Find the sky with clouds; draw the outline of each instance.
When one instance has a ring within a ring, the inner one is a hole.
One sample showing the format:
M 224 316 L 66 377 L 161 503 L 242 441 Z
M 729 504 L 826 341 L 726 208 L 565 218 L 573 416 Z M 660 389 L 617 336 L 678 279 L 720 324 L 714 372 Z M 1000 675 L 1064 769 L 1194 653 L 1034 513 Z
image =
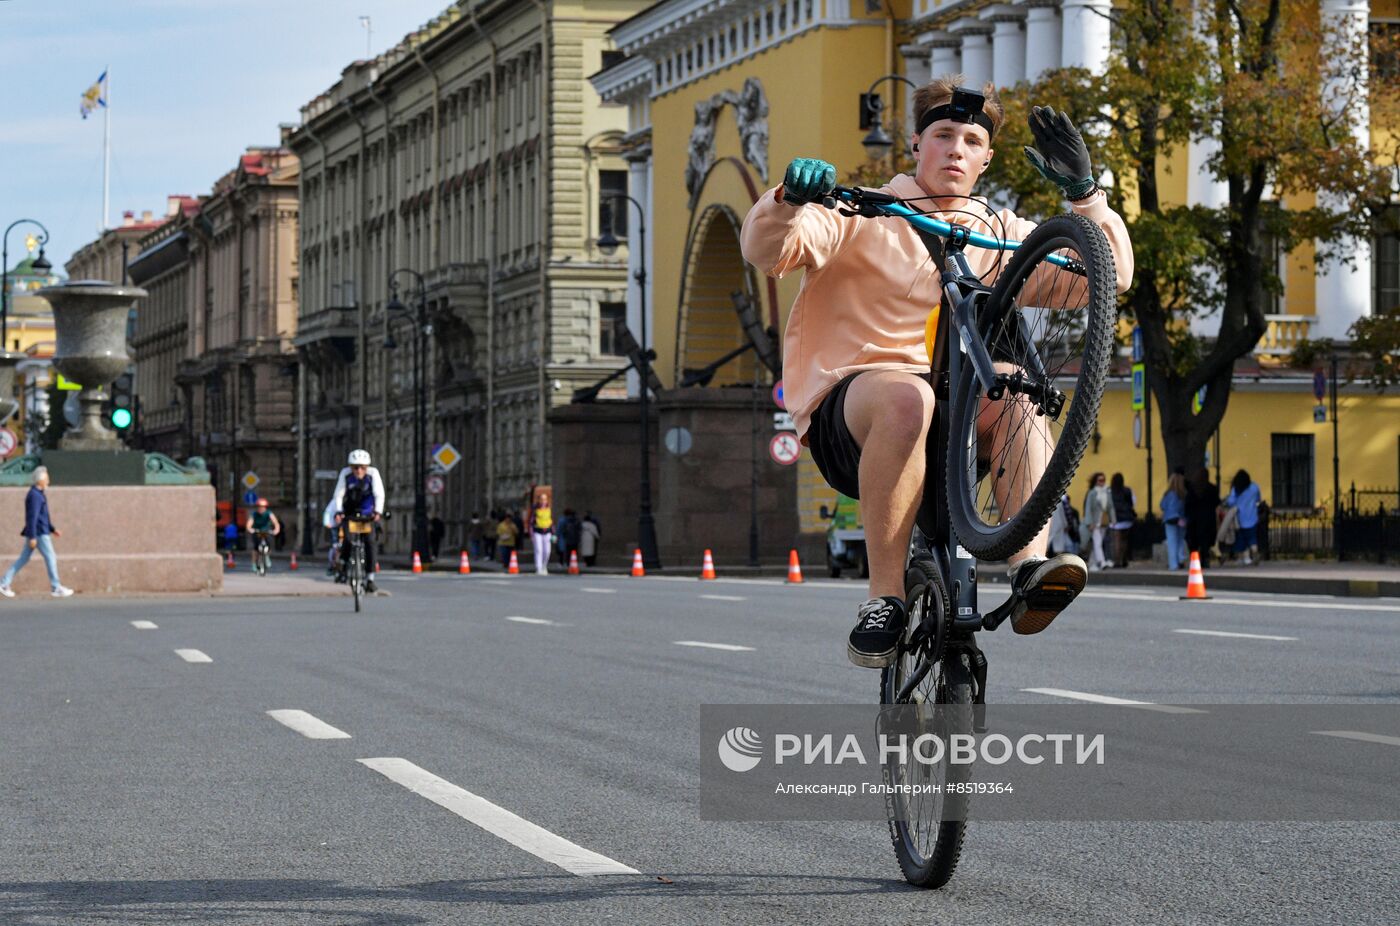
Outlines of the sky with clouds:
M 447 0 L 0 0 L 0 77 L 5 99 L 0 125 L 0 229 L 21 217 L 42 221 L 52 237 L 46 254 L 58 269 L 74 251 L 96 237 L 102 209 L 102 112 L 82 120 L 79 99 L 107 66 L 111 68 L 111 224 L 119 223 L 123 210 L 163 212 L 167 194 L 204 194 L 218 177 L 233 167 L 246 146 L 277 144 L 279 123 L 299 121 L 299 108 L 335 82 L 344 66 L 365 55 L 367 35 L 358 18 L 370 16 L 372 49 L 381 52 L 449 6 Z M 11 265 L 23 258 L 25 225 L 10 233 Z

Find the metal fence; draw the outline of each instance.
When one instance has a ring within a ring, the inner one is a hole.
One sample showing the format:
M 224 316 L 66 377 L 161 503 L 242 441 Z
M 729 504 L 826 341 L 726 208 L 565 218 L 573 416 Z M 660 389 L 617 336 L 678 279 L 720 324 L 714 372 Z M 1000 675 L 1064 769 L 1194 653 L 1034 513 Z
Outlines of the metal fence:
M 1259 541 L 1264 558 L 1281 559 L 1309 557 L 1336 558 L 1346 561 L 1400 562 L 1400 492 L 1394 489 L 1358 489 L 1354 484 L 1344 495 L 1342 508 L 1334 516 L 1329 507 L 1310 511 L 1273 511 L 1261 505 Z

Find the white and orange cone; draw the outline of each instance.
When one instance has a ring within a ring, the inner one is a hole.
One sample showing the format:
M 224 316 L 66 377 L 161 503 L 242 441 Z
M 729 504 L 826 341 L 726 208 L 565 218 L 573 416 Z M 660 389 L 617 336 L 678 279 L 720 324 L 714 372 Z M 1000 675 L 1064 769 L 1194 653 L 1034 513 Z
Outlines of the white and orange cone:
M 579 575 L 580 573 L 577 554 L 577 550 L 570 550 L 570 556 L 567 574 L 572 575 Z
M 467 551 L 465 549 L 461 551 L 459 566 L 459 575 L 470 575 L 471 569 Z
M 510 554 L 507 571 L 507 574 L 512 575 L 519 575 L 519 566 L 516 551 L 512 549 Z
M 1180 596 L 1180 600 L 1209 600 L 1211 596 L 1207 594 L 1206 588 L 1203 577 L 1203 573 L 1198 552 L 1192 552 L 1189 566 L 1188 583 L 1185 595 Z
M 414 551 L 412 561 L 412 572 L 415 574 L 420 574 L 423 570 L 421 559 L 418 551 Z
M 631 577 L 644 577 L 645 573 L 641 551 L 638 547 L 634 552 L 634 557 L 631 572 Z
M 228 550 L 225 565 L 226 569 L 231 569 L 235 568 L 235 562 L 232 551 Z
M 790 555 L 787 582 L 791 584 L 798 584 L 804 582 L 801 570 L 798 554 L 796 549 L 792 549 Z
M 712 556 L 712 551 L 708 548 L 704 551 L 702 567 L 701 580 L 712 580 L 716 579 L 716 574 Z
M 296 551 L 292 551 L 291 554 L 289 569 L 294 572 L 299 569 L 298 557 Z

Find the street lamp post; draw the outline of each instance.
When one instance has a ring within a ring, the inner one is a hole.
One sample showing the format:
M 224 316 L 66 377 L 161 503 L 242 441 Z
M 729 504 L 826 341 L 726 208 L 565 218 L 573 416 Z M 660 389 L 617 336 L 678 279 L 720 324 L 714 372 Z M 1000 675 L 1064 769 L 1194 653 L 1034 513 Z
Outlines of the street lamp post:
M 860 129 L 870 129 L 861 142 L 868 156 L 874 160 L 880 160 L 893 149 L 894 141 L 882 125 L 883 100 L 874 92 L 880 84 L 887 81 L 903 83 L 917 91 L 919 86 L 907 78 L 896 74 L 890 74 L 879 78 L 871 84 L 867 92 L 861 96 L 862 105 L 862 117 Z
M 398 285 L 395 278 L 398 274 L 407 273 L 414 277 L 417 287 L 417 315 L 413 346 L 414 385 L 417 403 L 414 442 L 416 459 L 415 470 L 413 550 L 426 561 L 429 551 L 426 500 L 427 457 L 426 444 L 426 377 L 423 370 L 423 356 L 426 351 L 425 338 L 431 334 L 431 326 L 427 318 L 426 287 L 423 276 L 414 269 L 401 268 L 390 273 L 390 300 L 386 307 L 390 322 L 401 313 L 411 312 L 398 298 Z M 386 340 L 384 347 L 391 350 L 397 348 L 390 333 Z
M 51 269 L 51 265 L 44 256 L 44 245 L 48 242 L 49 234 L 46 228 L 36 220 L 28 219 L 18 219 L 10 224 L 6 229 L 3 236 L 3 244 L 0 248 L 0 266 L 4 267 L 0 275 L 0 351 L 8 341 L 8 317 L 9 297 L 8 274 L 8 235 L 13 228 L 22 224 L 32 224 L 40 228 L 39 247 L 39 254 L 32 266 L 39 274 L 44 274 Z
M 641 362 L 639 371 L 640 423 L 641 444 L 640 509 L 638 521 L 638 542 L 646 568 L 660 569 L 661 565 L 651 504 L 648 385 L 650 381 L 650 362 L 646 297 L 646 214 L 640 203 L 629 195 L 620 193 L 614 195 L 613 199 L 627 201 L 637 208 L 638 220 L 639 259 L 638 268 L 633 274 L 639 288 Z M 614 254 L 620 242 L 613 232 L 611 225 L 597 240 L 598 249 L 605 255 Z

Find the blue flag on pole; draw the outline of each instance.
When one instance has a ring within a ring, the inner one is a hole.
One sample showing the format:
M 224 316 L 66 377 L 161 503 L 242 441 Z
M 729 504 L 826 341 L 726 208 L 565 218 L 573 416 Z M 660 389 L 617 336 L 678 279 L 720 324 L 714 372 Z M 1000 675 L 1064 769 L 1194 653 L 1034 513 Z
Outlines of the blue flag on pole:
M 81 95 L 80 112 L 83 119 L 87 118 L 89 114 L 99 107 L 106 107 L 106 88 L 107 72 L 104 70 L 97 80 Z

